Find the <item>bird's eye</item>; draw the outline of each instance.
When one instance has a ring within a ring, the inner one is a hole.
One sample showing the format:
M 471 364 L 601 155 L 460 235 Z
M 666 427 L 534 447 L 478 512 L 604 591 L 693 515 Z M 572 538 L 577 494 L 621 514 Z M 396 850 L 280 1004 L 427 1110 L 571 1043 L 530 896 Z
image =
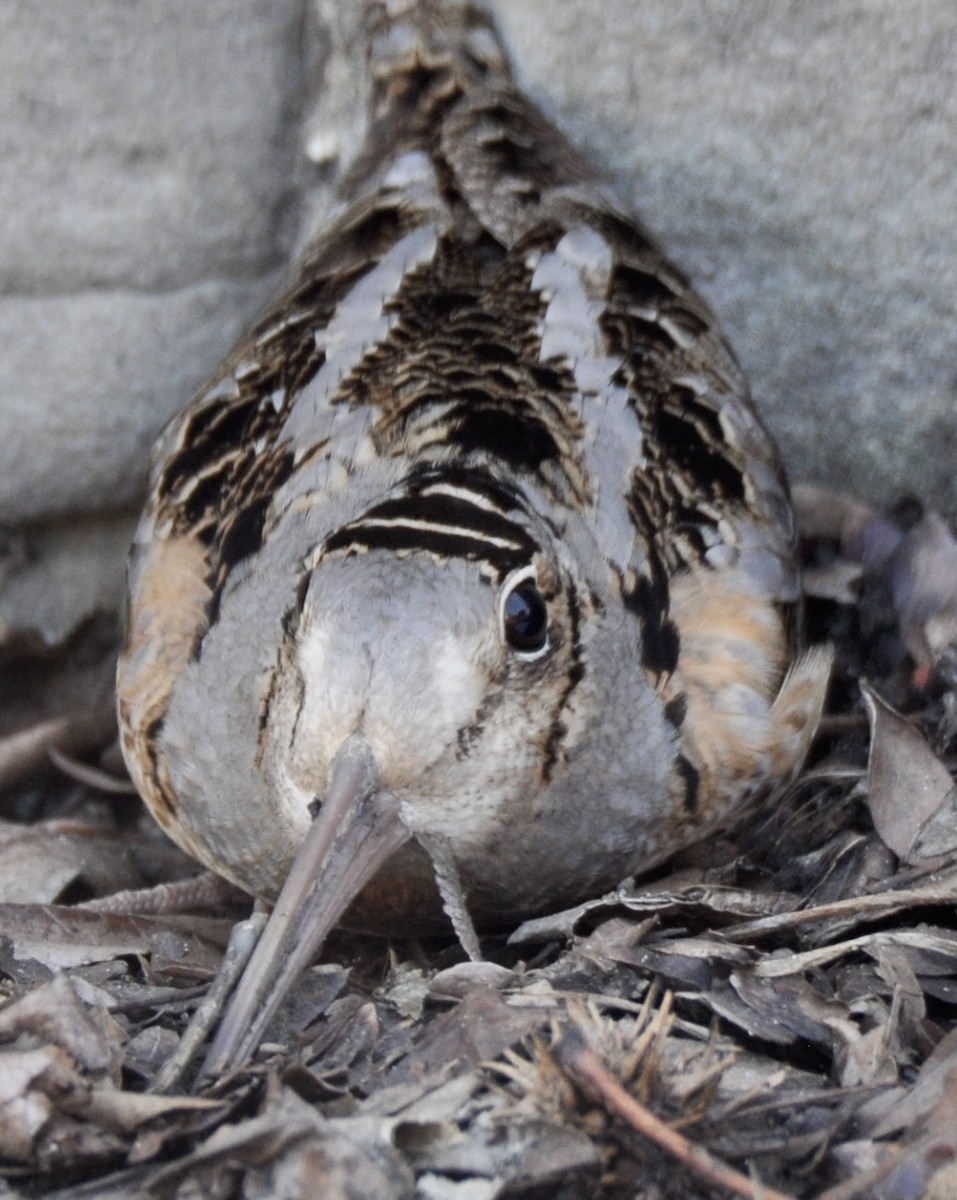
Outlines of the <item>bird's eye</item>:
M 502 607 L 502 623 L 505 639 L 510 647 L 526 655 L 533 655 L 544 650 L 547 644 L 548 616 L 546 604 L 533 579 L 527 577 L 517 582 L 506 594 Z

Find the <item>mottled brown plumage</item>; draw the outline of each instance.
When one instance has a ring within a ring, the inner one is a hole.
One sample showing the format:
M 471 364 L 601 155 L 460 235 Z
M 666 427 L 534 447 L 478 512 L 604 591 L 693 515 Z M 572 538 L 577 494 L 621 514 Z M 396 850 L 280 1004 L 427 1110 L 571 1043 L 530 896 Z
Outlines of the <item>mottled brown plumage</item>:
M 274 980 L 296 971 L 350 904 L 349 920 L 383 933 L 431 930 L 449 919 L 469 953 L 479 953 L 475 932 L 594 895 L 713 830 L 801 761 L 821 709 L 829 656 L 816 652 L 790 669 L 789 611 L 798 596 L 790 502 L 775 448 L 751 406 L 743 377 L 708 308 L 564 139 L 515 88 L 488 14 L 474 3 L 388 2 L 369 6 L 373 109 L 368 142 L 324 230 L 306 251 L 287 291 L 162 437 L 154 455 L 150 498 L 133 548 L 129 636 L 117 676 L 123 746 L 133 777 L 161 824 L 192 854 L 252 894 L 278 904 L 270 935 L 213 1054 L 222 1063 L 252 1050 Z

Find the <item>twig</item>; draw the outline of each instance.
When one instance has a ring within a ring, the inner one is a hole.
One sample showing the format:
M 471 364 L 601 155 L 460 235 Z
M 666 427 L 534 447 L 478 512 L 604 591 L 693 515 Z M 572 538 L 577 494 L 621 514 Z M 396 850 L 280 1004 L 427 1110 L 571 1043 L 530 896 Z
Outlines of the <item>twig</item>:
M 79 761 L 51 744 L 47 748 L 48 757 L 55 767 L 70 779 L 92 789 L 116 795 L 137 795 L 137 789 L 130 779 L 115 776 L 101 769 Z
M 750 1179 L 725 1163 L 669 1126 L 633 1097 L 612 1077 L 589 1047 L 580 1031 L 571 1028 L 563 1037 L 556 1050 L 557 1059 L 579 1083 L 586 1085 L 609 1111 L 625 1120 L 639 1133 L 650 1140 L 708 1184 L 721 1187 L 748 1200 L 793 1200 L 792 1197 Z
M 862 920 L 877 920 L 893 914 L 900 909 L 922 906 L 953 905 L 957 888 L 953 875 L 948 875 L 943 883 L 936 882 L 913 888 L 884 891 L 867 895 L 853 896 L 813 907 L 774 914 L 720 929 L 720 937 L 726 941 L 735 942 L 777 934 L 796 927 L 843 917 L 857 917 Z
M 82 753 L 90 749 L 103 746 L 116 736 L 116 718 L 113 703 L 96 708 L 75 711 L 56 718 L 40 722 L 27 729 L 0 739 L 0 788 L 10 787 L 45 764 L 51 747 L 72 754 Z
M 264 911 L 256 911 L 245 921 L 238 923 L 234 928 L 219 972 L 204 998 L 195 1010 L 174 1054 L 167 1061 L 148 1090 L 155 1094 L 164 1094 L 176 1087 L 213 1027 L 219 1019 L 226 1001 L 247 964 L 266 924 L 269 915 Z

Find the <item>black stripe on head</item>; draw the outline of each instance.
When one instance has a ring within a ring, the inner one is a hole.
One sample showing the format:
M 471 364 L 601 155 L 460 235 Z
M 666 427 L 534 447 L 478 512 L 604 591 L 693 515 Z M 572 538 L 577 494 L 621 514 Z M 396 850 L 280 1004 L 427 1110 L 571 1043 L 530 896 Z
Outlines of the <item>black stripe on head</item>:
M 444 486 L 468 492 L 504 514 L 524 508 L 521 492 L 505 481 L 498 479 L 481 467 L 469 467 L 453 464 L 418 464 L 410 474 L 407 481 L 410 492 L 423 492 L 434 486 Z
M 487 564 L 500 580 L 527 561 L 527 556 L 512 549 L 500 547 L 476 537 L 468 537 L 458 533 L 370 523 L 345 527 L 327 539 L 325 547 L 327 552 L 343 551 L 350 552 L 381 549 L 396 553 L 428 553 L 440 559 L 462 559 Z
M 422 473 L 406 482 L 407 490 L 378 504 L 328 537 L 324 547 L 325 553 L 382 549 L 398 553 L 425 552 L 444 559 L 460 558 L 487 564 L 499 579 L 532 561 L 540 546 L 522 524 L 493 506 L 492 495 L 505 499 L 514 511 L 513 497 L 478 473 L 462 471 L 460 479 L 453 483 L 451 473 Z M 477 498 L 470 501 L 469 492 Z
M 531 555 L 535 550 L 535 544 L 522 527 L 500 513 L 492 511 L 462 495 L 439 490 L 423 490 L 384 502 L 371 509 L 355 524 L 388 523 L 392 525 L 404 523 L 424 523 L 463 535 L 474 535 L 480 539 L 507 542 Z

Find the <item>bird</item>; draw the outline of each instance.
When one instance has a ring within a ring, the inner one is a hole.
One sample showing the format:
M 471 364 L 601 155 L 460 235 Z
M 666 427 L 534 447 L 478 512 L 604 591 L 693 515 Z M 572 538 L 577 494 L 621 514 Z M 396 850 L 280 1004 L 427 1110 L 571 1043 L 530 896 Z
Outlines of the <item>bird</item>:
M 292 266 L 285 288 L 204 388 L 166 427 L 152 453 L 147 502 L 130 551 L 128 623 L 116 678 L 121 747 L 133 781 L 161 827 L 192 857 L 271 907 L 270 921 L 213 1041 L 212 1060 L 221 1067 L 248 1061 L 283 993 L 337 924 L 388 937 L 454 932 L 470 957 L 481 956 L 480 934 L 599 895 L 736 820 L 802 763 L 824 704 L 830 658 L 826 648 L 797 651 L 794 635 L 800 590 L 792 506 L 779 451 L 753 405 L 744 375 L 710 308 L 579 151 L 518 88 L 490 7 L 475 0 L 376 0 L 366 8 L 370 94 L 368 133 L 323 226 Z

